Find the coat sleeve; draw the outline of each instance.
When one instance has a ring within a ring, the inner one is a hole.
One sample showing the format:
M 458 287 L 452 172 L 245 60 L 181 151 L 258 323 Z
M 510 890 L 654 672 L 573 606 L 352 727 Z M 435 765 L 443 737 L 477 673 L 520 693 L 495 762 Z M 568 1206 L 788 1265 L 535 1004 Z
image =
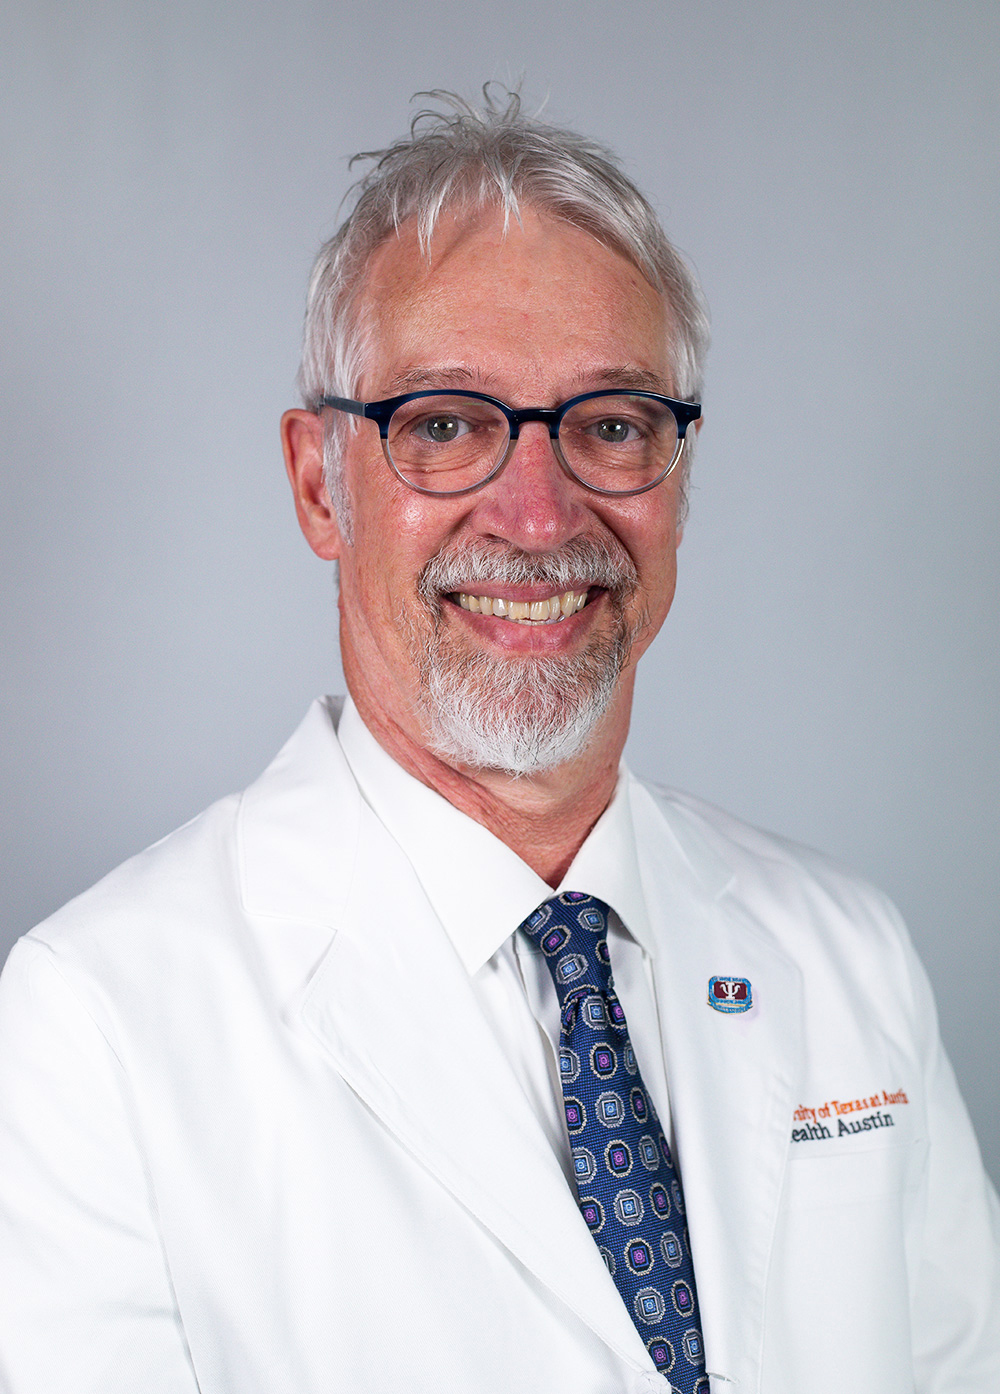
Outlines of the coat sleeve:
M 906 938 L 917 1021 L 924 1024 L 924 1071 L 927 1084 L 928 1168 L 918 1256 L 912 1268 L 912 1335 L 916 1394 L 979 1394 L 1000 1389 L 1000 1203 L 981 1162 L 977 1141 L 938 1031 L 935 1004 L 925 972 Z
M 158 1232 L 151 1189 L 131 1121 L 128 1082 L 114 1048 L 67 981 L 48 946 L 29 936 L 14 947 L 0 982 L 0 1394 L 139 1394 L 197 1394 L 198 1387 L 183 1333 Z

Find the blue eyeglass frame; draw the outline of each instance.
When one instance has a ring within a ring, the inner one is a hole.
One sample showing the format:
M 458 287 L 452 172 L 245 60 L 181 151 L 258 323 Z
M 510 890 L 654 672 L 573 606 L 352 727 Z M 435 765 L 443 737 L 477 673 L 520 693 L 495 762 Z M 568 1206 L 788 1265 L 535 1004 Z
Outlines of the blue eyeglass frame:
M 490 395 L 470 390 L 437 388 L 420 390 L 368 403 L 335 396 L 325 396 L 319 399 L 318 408 L 326 407 L 372 420 L 378 425 L 384 455 L 392 471 L 406 487 L 422 494 L 440 497 L 458 497 L 478 490 L 495 479 L 509 462 L 523 424 L 539 422 L 548 426 L 554 452 L 563 470 L 581 486 L 597 494 L 610 497 L 629 497 L 644 493 L 662 483 L 672 472 L 682 455 L 688 426 L 702 417 L 701 404 L 678 400 L 645 390 L 605 388 L 580 394 L 553 408 L 530 407 L 515 409 Z M 391 418 L 398 408 L 414 399 L 443 396 L 483 401 L 497 408 L 508 421 L 510 439 L 506 450 L 483 480 L 459 490 L 436 490 L 420 487 L 404 477 L 391 458 L 388 447 L 388 429 Z M 628 396 L 653 400 L 667 407 L 677 423 L 678 444 L 669 465 L 655 480 L 635 488 L 626 490 L 601 489 L 580 478 L 566 461 L 559 444 L 559 430 L 563 417 L 579 403 L 602 396 Z

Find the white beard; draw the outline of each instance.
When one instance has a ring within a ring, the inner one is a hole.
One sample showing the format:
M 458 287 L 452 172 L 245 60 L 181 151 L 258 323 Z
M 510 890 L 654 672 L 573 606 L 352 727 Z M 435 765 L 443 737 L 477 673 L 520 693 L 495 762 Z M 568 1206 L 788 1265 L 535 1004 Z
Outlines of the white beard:
M 602 541 L 578 539 L 553 554 L 540 556 L 476 544 L 436 556 L 423 571 L 418 589 L 434 621 L 430 640 L 410 628 L 415 658 L 420 670 L 424 694 L 423 711 L 436 753 L 446 760 L 471 767 L 495 769 L 518 775 L 549 770 L 581 754 L 612 701 L 638 629 L 626 624 L 625 603 L 637 587 L 636 569 L 624 549 Z M 460 590 L 477 594 L 477 582 L 505 585 L 545 584 L 556 594 L 582 584 L 604 587 L 616 621 L 611 634 L 593 640 L 582 653 L 571 656 L 503 658 L 465 651 L 457 652 L 444 626 L 442 596 Z

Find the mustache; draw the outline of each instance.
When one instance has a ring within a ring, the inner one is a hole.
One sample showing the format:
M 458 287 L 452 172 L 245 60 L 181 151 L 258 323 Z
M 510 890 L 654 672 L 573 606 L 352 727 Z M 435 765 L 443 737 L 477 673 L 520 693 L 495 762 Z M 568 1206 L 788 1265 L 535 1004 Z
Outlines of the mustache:
M 478 583 L 515 586 L 538 585 L 550 586 L 555 593 L 595 586 L 605 589 L 620 601 L 632 593 L 638 585 L 638 574 L 634 562 L 620 543 L 604 537 L 586 538 L 574 538 L 551 552 L 536 554 L 475 537 L 441 549 L 423 568 L 417 586 L 418 593 L 432 609 L 438 610 L 441 596 L 459 591 L 474 591 Z

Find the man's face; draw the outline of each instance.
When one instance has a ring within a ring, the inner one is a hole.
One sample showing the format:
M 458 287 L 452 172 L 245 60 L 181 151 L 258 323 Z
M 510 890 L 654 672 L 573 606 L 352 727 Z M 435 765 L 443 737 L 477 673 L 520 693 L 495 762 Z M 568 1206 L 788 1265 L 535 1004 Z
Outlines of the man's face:
M 674 594 L 680 469 L 646 495 L 616 499 L 592 494 L 561 470 L 544 425 L 528 424 L 501 476 L 463 498 L 429 497 L 410 490 L 395 477 L 383 457 L 375 424 L 361 421 L 347 436 L 343 478 L 352 506 L 352 542 L 339 541 L 342 655 L 354 699 L 419 747 L 430 745 L 452 763 L 526 769 L 558 763 L 576 753 L 595 719 L 611 739 L 625 740 L 635 663 L 656 635 Z M 479 389 L 513 406 L 554 406 L 579 392 L 632 386 L 672 392 L 664 302 L 633 265 L 577 229 L 526 209 L 504 234 L 499 214 L 443 217 L 427 260 L 411 226 L 382 246 L 373 258 L 363 298 L 372 336 L 359 396 L 369 401 L 427 387 Z M 550 600 L 563 595 L 558 621 L 547 605 L 548 623 L 526 623 L 483 611 Z M 534 723 L 519 755 L 517 734 Z M 462 730 L 482 727 L 464 740 Z

